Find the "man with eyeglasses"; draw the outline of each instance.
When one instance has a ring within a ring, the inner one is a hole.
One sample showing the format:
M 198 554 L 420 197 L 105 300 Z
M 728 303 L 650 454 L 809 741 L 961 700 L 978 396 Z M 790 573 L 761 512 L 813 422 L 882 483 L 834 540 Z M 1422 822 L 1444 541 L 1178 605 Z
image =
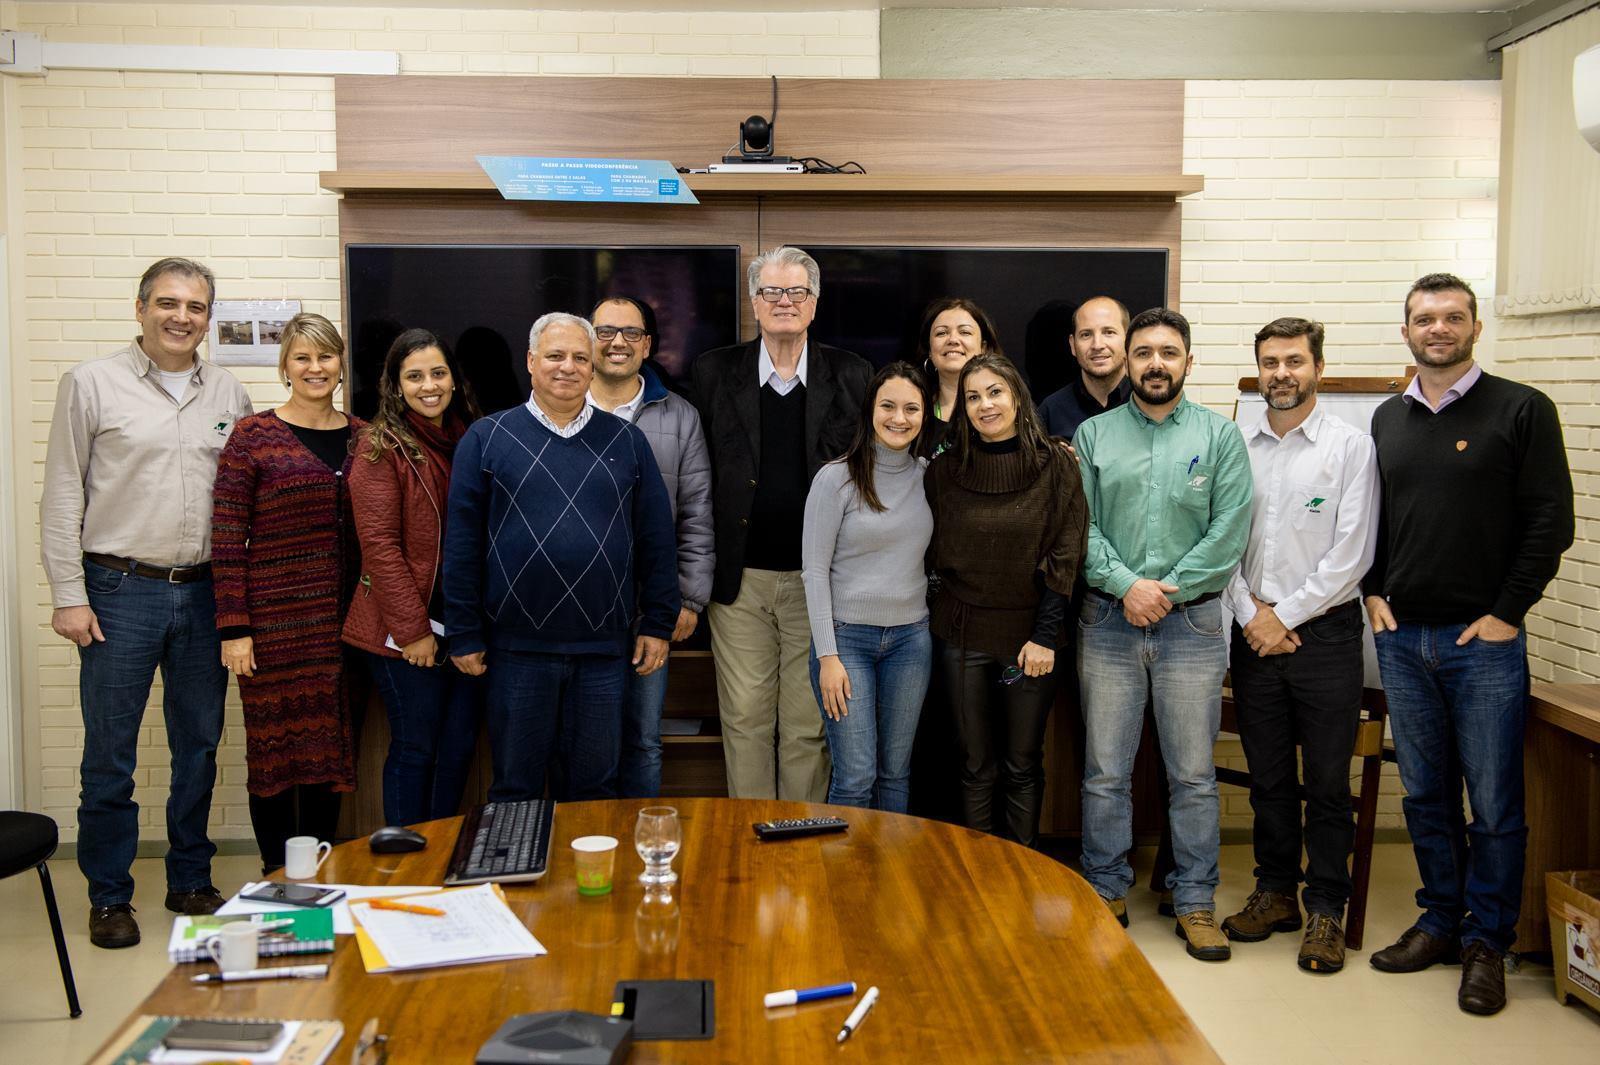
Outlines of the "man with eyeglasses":
M 603 299 L 590 314 L 598 341 L 588 403 L 635 425 L 646 437 L 664 481 L 676 531 L 679 586 L 682 602 L 671 638 L 674 642 L 689 639 L 711 594 L 714 559 L 711 494 L 711 467 L 698 412 L 688 400 L 669 391 L 646 362 L 658 335 L 654 311 L 648 304 L 625 295 Z M 660 793 L 661 773 L 660 723 L 667 689 L 667 666 L 642 676 L 635 670 L 627 676 L 623 704 L 622 739 L 617 792 L 622 797 L 654 797 Z
M 857 425 L 872 367 L 859 355 L 807 340 L 820 292 L 820 269 L 813 258 L 798 248 L 781 246 L 754 257 L 747 270 L 747 288 L 760 336 L 750 342 L 707 351 L 691 367 L 691 384 L 712 459 L 716 563 L 709 617 L 730 797 L 825 801 L 830 769 L 820 712 L 810 684 L 807 659 L 810 631 L 801 574 L 801 530 L 809 482 L 822 464 L 843 454 Z

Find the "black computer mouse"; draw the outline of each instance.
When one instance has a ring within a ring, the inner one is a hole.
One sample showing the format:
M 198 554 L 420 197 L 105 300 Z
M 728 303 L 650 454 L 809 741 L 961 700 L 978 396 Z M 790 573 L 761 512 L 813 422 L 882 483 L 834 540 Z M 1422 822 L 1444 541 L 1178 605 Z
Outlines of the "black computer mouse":
M 412 852 L 424 849 L 427 843 L 426 838 L 418 832 L 399 826 L 385 826 L 374 831 L 369 838 L 369 846 L 373 853 L 393 853 Z

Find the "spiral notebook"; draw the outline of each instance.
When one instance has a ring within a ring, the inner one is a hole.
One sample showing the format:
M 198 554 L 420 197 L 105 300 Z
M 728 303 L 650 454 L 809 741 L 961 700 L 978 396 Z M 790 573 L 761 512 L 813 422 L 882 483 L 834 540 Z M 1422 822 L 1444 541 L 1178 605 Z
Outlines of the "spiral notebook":
M 327 952 L 334 950 L 335 942 L 333 911 L 321 908 L 307 908 L 293 911 L 245 916 L 179 916 L 175 918 L 168 948 L 169 960 L 175 964 L 211 960 L 205 944 L 223 925 L 240 921 L 248 921 L 263 927 L 258 939 L 258 957 Z

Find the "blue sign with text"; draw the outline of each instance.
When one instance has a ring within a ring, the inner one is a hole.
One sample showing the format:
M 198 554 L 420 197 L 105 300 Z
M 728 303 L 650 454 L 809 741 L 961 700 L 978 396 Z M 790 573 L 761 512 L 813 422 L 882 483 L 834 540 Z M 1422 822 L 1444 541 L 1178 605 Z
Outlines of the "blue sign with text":
M 589 202 L 698 204 L 698 200 L 667 161 L 651 160 L 478 156 L 477 160 L 505 198 L 511 200 L 544 200 Z

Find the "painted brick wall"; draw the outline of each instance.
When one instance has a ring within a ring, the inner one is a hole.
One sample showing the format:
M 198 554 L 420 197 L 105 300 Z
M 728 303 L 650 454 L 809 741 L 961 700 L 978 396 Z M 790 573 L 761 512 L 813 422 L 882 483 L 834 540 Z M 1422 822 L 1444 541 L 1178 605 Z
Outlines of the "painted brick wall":
M 7 131 L 21 145 L 23 221 L 26 361 L 12 372 L 32 404 L 26 449 L 18 458 L 18 548 L 34 579 L 32 606 L 24 609 L 24 672 L 42 808 L 70 827 L 74 817 L 79 730 L 75 654 L 48 630 L 48 593 L 37 567 L 36 498 L 55 381 L 66 367 L 130 338 L 132 281 L 149 260 L 169 253 L 200 257 L 216 268 L 224 297 L 294 297 L 338 319 L 336 199 L 317 188 L 316 172 L 334 166 L 332 82 L 325 78 L 57 72 L 19 85 L 18 127 Z M 1235 379 L 1251 370 L 1249 336 L 1259 324 L 1282 313 L 1312 313 L 1329 323 L 1333 371 L 1396 370 L 1406 361 L 1394 330 L 1403 289 L 1418 274 L 1446 264 L 1478 284 L 1492 267 L 1498 88 L 1494 83 L 1344 82 L 1190 82 L 1186 127 L 1186 170 L 1207 175 L 1208 190 L 1185 205 L 1182 304 L 1196 323 L 1196 396 L 1231 411 Z M 422 9 L 23 4 L 19 26 L 59 41 L 397 49 L 405 72 L 482 73 L 877 76 L 876 10 L 760 15 L 609 12 L 431 11 Z M 214 822 L 219 838 L 249 836 L 237 700 L 231 701 Z M 149 838 L 158 838 L 166 777 L 162 731 L 153 723 L 144 734 L 138 794 Z M 275 403 L 281 394 L 269 371 L 244 372 L 258 405 Z M 1243 795 L 1226 798 L 1225 824 L 1249 823 Z M 1385 802 L 1386 821 L 1398 825 L 1397 801 Z
M 37 505 L 45 444 L 58 377 L 71 365 L 126 343 L 135 333 L 131 307 L 135 280 L 150 261 L 172 253 L 202 259 L 214 269 L 223 298 L 300 298 L 307 309 L 339 319 L 337 199 L 318 188 L 317 171 L 335 168 L 332 78 L 60 71 L 17 83 L 19 127 L 6 131 L 21 146 L 24 272 L 12 281 L 25 293 L 24 362 L 12 374 L 31 402 L 26 448 L 18 457 L 17 543 L 24 575 L 22 670 L 34 787 L 28 799 L 74 834 L 81 729 L 75 651 L 49 630 L 49 593 L 37 561 Z M 20 27 L 61 42 L 396 50 L 405 73 L 498 74 L 877 76 L 877 9 L 768 14 L 448 10 L 263 6 L 20 4 Z M 235 692 L 230 699 L 212 824 L 217 838 L 248 838 L 242 722 Z M 145 838 L 160 839 L 168 777 L 158 684 L 141 738 L 136 794 Z M 259 409 L 283 395 L 270 369 L 240 371 Z
M 1527 619 L 1532 674 L 1538 679 L 1560 683 L 1592 683 L 1600 678 L 1600 311 L 1550 316 L 1500 319 L 1495 362 L 1499 372 L 1540 388 L 1553 399 L 1560 414 L 1574 483 L 1577 538 L 1543 600 Z
M 1328 374 L 1346 376 L 1395 374 L 1412 361 L 1399 336 L 1404 294 L 1416 276 L 1447 269 L 1468 280 L 1488 304 L 1494 267 L 1500 87 L 1497 82 L 1367 81 L 1189 81 L 1186 94 L 1185 171 L 1206 176 L 1206 191 L 1185 200 L 1180 305 L 1193 324 L 1194 369 L 1192 395 L 1231 415 L 1239 377 L 1254 374 L 1252 334 L 1263 324 L 1284 314 L 1316 318 L 1326 323 Z M 1398 774 L 1390 764 L 1380 791 L 1379 827 L 1403 828 Z M 1222 786 L 1223 827 L 1247 828 L 1252 820 L 1245 790 Z M 1218 763 L 1247 768 L 1238 741 L 1225 739 L 1218 744 Z M 1480 357 L 1494 360 L 1492 321 L 1479 348 Z

